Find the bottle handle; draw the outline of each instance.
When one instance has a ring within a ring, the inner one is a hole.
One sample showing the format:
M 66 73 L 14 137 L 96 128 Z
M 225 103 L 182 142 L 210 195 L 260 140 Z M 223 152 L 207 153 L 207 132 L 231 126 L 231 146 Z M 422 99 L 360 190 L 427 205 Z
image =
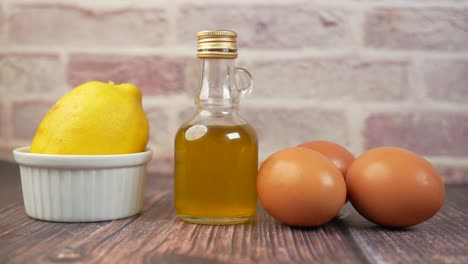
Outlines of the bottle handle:
M 252 75 L 246 69 L 239 67 L 235 67 L 235 85 L 236 89 L 240 94 L 242 96 L 249 94 L 252 91 L 253 87 L 253 82 Z

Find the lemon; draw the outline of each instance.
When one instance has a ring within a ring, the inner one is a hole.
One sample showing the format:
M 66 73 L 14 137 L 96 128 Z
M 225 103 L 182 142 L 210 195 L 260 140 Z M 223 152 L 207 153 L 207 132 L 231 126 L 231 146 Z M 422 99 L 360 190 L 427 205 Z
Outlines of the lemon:
M 117 85 L 111 82 L 107 83 L 92 81 L 78 86 L 58 100 L 41 121 L 31 145 L 30 153 L 57 154 L 93 155 L 134 153 L 144 151 L 149 137 L 149 125 L 142 106 L 142 94 L 135 85 L 125 83 Z

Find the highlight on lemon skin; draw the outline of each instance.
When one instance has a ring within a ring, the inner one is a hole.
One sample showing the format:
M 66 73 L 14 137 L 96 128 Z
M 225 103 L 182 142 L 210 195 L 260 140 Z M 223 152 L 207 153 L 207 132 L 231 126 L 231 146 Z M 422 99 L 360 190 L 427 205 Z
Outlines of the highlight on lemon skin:
M 76 87 L 66 94 L 56 102 L 42 120 L 33 139 L 30 151 L 31 153 L 54 154 L 89 155 L 122 154 L 141 152 L 145 150 L 149 137 L 149 125 L 144 111 L 142 107 L 142 96 L 138 87 L 129 83 L 117 84 L 110 82 L 89 81 Z

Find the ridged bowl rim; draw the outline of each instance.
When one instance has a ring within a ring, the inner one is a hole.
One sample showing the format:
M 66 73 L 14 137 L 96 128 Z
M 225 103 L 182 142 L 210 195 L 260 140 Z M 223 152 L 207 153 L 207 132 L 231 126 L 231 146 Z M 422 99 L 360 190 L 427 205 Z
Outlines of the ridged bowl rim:
M 30 146 L 15 148 L 13 151 L 14 159 L 18 164 L 28 166 L 35 167 L 58 168 L 108 168 L 131 167 L 145 165 L 152 157 L 152 151 L 150 148 L 146 148 L 144 152 L 126 154 L 104 155 L 69 155 L 47 154 L 30 153 Z

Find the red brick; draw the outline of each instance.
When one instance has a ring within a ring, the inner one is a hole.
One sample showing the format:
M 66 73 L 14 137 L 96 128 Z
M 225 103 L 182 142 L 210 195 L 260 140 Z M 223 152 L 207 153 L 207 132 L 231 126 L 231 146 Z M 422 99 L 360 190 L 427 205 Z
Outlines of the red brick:
M 442 177 L 445 183 L 454 184 L 467 184 L 468 182 L 468 163 L 464 166 L 455 166 L 443 165 L 433 164 L 436 168 L 439 173 Z
M 11 121 L 13 122 L 13 135 L 16 140 L 32 140 L 40 123 L 47 112 L 53 106 L 54 102 L 38 101 L 27 101 L 23 102 L 18 102 L 13 104 L 12 115 Z
M 76 54 L 71 56 L 68 68 L 68 80 L 71 86 L 76 86 L 87 81 L 96 80 L 107 82 L 110 81 L 117 83 L 132 83 L 138 86 L 144 95 L 164 95 L 178 93 L 184 90 L 184 60 L 176 58 L 167 58 L 152 56 L 128 56 L 110 55 L 88 54 Z
M 47 94 L 52 100 L 57 99 L 65 93 L 67 89 L 64 81 L 63 68 L 58 56 L 54 55 L 38 54 L 0 54 L 0 94 L 5 97 L 22 98 L 25 96 L 33 96 Z
M 280 5 L 193 5 L 181 6 L 177 22 L 177 34 L 179 42 L 193 47 L 196 43 L 196 32 L 204 29 L 225 28 L 235 30 L 239 35 L 239 43 L 241 47 L 260 48 L 287 48 L 318 47 L 326 49 L 341 48 L 348 48 L 351 44 L 350 31 L 348 13 L 340 9 L 319 8 L 302 4 Z
M 366 121 L 364 130 L 365 144 L 365 148 L 371 148 L 381 146 L 396 146 L 406 148 L 422 155 L 427 155 L 468 156 L 468 114 L 426 112 L 428 113 L 419 112 L 417 113 L 379 113 L 370 115 Z
M 438 101 L 442 101 L 464 103 L 468 103 L 468 60 L 428 60 L 424 62 L 422 69 L 424 73 L 424 82 L 429 96 L 433 99 Z
M 411 95 L 408 78 L 408 61 L 361 61 L 350 59 L 327 59 L 312 58 L 297 60 L 281 60 L 254 62 L 249 66 L 254 78 L 254 88 L 252 98 L 286 98 L 309 99 L 333 101 L 398 101 L 406 99 Z
M 245 113 L 246 120 L 255 128 L 259 141 L 259 145 L 260 161 L 263 161 L 269 155 L 283 148 L 292 147 L 307 141 L 316 140 L 330 140 L 346 146 L 349 142 L 347 137 L 348 133 L 348 126 L 344 113 L 340 111 L 326 110 L 311 107 L 291 108 L 282 107 L 272 108 L 261 108 L 243 107 L 242 113 Z
M 21 44 L 51 46 L 75 46 L 79 47 L 88 46 L 115 46 L 119 47 L 128 46 L 135 46 L 135 47 L 160 45 L 166 42 L 168 25 L 165 12 L 160 9 L 144 9 L 124 8 L 116 10 L 92 10 L 70 5 L 50 4 L 40 5 L 19 5 L 12 9 L 10 20 L 10 41 Z
M 455 51 L 462 50 L 468 50 L 468 41 L 466 24 L 468 24 L 468 9 L 442 8 L 381 8 L 367 13 L 364 26 L 365 41 L 366 45 L 374 48 L 397 49 L 406 49 L 451 50 Z

